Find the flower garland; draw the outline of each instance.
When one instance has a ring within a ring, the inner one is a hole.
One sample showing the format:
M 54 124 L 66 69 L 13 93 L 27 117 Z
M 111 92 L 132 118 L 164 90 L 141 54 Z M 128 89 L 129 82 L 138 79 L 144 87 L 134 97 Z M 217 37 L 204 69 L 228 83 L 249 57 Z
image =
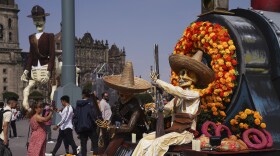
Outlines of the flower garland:
M 212 109 L 206 104 L 211 103 L 211 106 L 222 105 L 219 110 L 218 115 L 216 110 L 211 113 L 216 117 L 220 117 L 220 119 L 224 120 L 225 116 L 223 109 L 226 109 L 222 104 L 229 103 L 235 86 L 235 81 L 238 74 L 236 67 L 237 63 L 236 59 L 235 50 L 236 48 L 228 33 L 227 29 L 220 25 L 215 23 L 211 23 L 207 21 L 205 22 L 195 22 L 190 25 L 184 32 L 181 38 L 177 43 L 174 50 L 173 54 L 181 54 L 186 55 L 191 57 L 198 49 L 202 50 L 211 57 L 211 62 L 210 64 L 216 75 L 216 79 L 211 83 L 204 89 L 198 89 L 193 86 L 190 88 L 200 91 L 202 113 L 208 113 Z M 179 77 L 174 71 L 171 71 L 171 76 L 170 80 L 173 85 L 177 86 Z M 209 116 L 211 121 L 213 118 L 213 116 Z M 222 122 L 221 120 L 217 120 L 218 122 Z M 222 111 L 222 114 L 219 112 Z M 205 120 L 200 122 L 207 121 Z
M 232 127 L 233 132 L 238 136 L 241 136 L 241 132 L 242 133 L 247 129 L 251 128 L 264 129 L 266 128 L 266 124 L 263 122 L 262 121 L 262 117 L 259 112 L 251 110 L 252 109 L 245 109 L 244 111 L 240 111 L 234 118 L 230 120 L 230 124 Z

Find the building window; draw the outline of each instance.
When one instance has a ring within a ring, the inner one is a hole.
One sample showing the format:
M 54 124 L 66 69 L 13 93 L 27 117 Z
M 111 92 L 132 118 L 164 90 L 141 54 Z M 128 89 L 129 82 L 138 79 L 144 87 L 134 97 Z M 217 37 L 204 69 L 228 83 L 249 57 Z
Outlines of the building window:
M 7 69 L 4 68 L 3 70 L 3 74 L 6 74 L 7 73 Z
M 12 41 L 12 34 L 13 33 L 9 32 L 9 41 Z
M 8 27 L 11 28 L 12 28 L 12 21 L 9 17 L 8 22 Z
M 3 83 L 7 83 L 7 78 L 3 78 Z
M 7 86 L 4 86 L 3 89 L 3 91 L 7 91 Z
M 3 40 L 3 25 L 0 24 L 0 40 Z

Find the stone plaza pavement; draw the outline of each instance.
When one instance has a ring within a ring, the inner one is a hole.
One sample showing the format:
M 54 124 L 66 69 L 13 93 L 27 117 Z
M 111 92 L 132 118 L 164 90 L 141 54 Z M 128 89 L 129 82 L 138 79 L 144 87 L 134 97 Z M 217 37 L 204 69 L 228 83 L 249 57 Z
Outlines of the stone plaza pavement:
M 29 125 L 29 120 L 27 119 L 23 119 L 25 120 L 20 120 L 16 122 L 18 138 L 11 138 L 9 142 L 9 146 L 12 152 L 13 156 L 25 156 L 27 155 L 26 144 L 27 136 Z M 60 148 L 56 154 L 56 156 L 59 156 L 65 154 L 64 144 L 62 143 L 61 147 Z M 50 152 L 54 148 L 55 144 L 56 143 L 47 143 L 47 145 L 46 152 Z M 56 131 L 52 130 L 52 138 L 55 142 L 56 141 L 58 134 L 58 130 Z M 73 130 L 73 134 L 75 142 L 78 146 L 80 146 L 80 142 L 78 138 L 77 139 L 77 135 Z M 92 152 L 90 152 L 90 148 L 91 142 L 92 141 L 88 140 L 88 154 L 86 155 L 92 155 Z M 70 146 L 70 151 L 71 153 L 72 149 Z

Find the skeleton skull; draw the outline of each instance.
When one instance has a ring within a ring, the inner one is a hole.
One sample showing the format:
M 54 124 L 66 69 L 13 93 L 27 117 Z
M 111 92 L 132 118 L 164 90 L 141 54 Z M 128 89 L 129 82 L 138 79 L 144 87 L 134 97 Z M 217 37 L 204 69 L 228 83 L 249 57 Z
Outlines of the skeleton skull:
M 179 76 L 179 86 L 182 87 L 189 87 L 191 85 L 196 83 L 197 81 L 197 77 L 195 73 L 191 71 L 186 69 L 182 69 L 181 71 L 180 69 Z
M 36 17 L 38 18 L 33 18 L 33 24 L 37 27 L 35 28 L 39 31 L 37 32 L 43 32 L 45 24 L 46 23 L 44 17 Z

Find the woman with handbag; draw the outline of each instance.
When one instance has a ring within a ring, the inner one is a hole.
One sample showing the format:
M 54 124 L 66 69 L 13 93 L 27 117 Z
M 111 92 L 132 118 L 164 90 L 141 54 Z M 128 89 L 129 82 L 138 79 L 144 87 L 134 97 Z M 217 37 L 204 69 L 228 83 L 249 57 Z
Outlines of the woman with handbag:
M 41 116 L 41 114 L 43 110 L 43 104 L 41 103 L 34 103 L 32 107 L 32 109 L 30 113 L 30 121 L 31 135 L 28 148 L 27 156 L 45 156 L 46 146 L 46 134 L 44 122 L 45 122 L 49 121 L 52 117 L 53 111 L 52 107 L 48 116 L 44 117 Z

